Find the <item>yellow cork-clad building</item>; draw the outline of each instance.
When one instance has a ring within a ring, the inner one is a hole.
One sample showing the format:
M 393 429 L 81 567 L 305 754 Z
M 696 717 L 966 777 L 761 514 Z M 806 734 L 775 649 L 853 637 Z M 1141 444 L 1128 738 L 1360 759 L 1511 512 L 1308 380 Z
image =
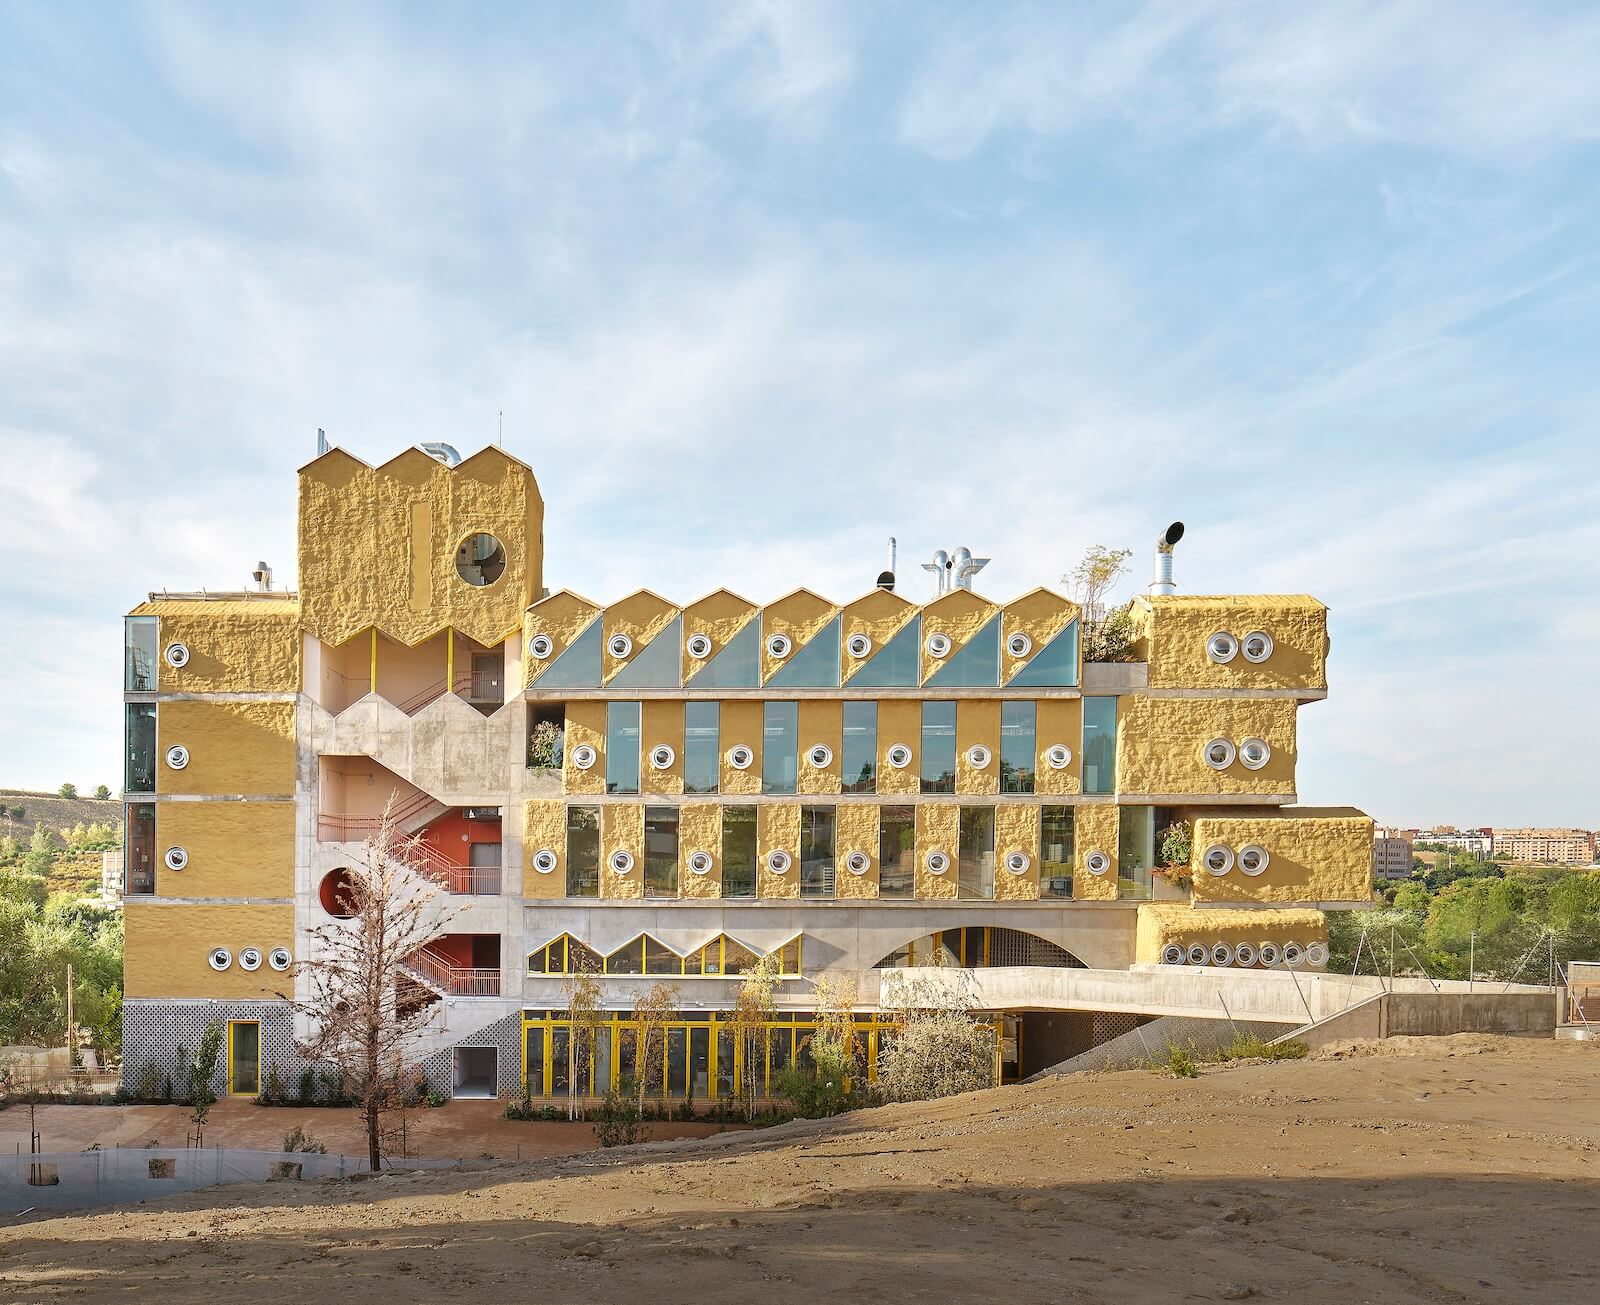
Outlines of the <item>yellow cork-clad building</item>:
M 683 1009 L 670 1030 L 662 1093 L 707 1101 L 753 1076 L 764 1093 L 785 1064 L 807 1057 L 814 981 L 827 974 L 854 979 L 870 1073 L 887 970 L 936 964 L 1025 978 L 1038 970 L 1319 969 L 1327 959 L 1324 909 L 1369 901 L 1372 822 L 1357 810 L 1296 807 L 1299 708 L 1326 696 L 1327 610 L 1310 596 L 1178 596 L 1170 579 L 1171 544 L 1163 540 L 1153 591 L 1137 601 L 1133 661 L 1085 662 L 1078 605 L 1046 587 L 1000 602 L 970 588 L 981 560 L 936 556 L 934 596 L 913 602 L 892 574 L 842 602 L 802 588 L 763 605 L 723 589 L 689 601 L 644 590 L 607 601 L 545 586 L 542 494 L 530 468 L 495 447 L 462 461 L 448 445 L 427 445 L 375 468 L 332 448 L 299 472 L 298 592 L 275 590 L 264 564 L 251 592 L 152 595 L 126 618 L 127 805 L 125 1059 L 130 1080 L 174 1065 L 212 1020 L 227 1024 L 226 1090 L 244 1096 L 301 1076 L 291 999 L 313 934 L 339 910 L 338 884 L 386 806 L 424 844 L 426 874 L 451 895 L 450 930 L 407 963 L 408 975 L 434 1008 L 424 1072 L 459 1095 L 567 1092 L 563 983 L 578 968 L 600 973 L 609 1019 L 583 1091 L 599 1093 L 629 1069 L 628 1013 L 644 988 L 664 979 L 678 986 Z M 1085 1048 L 1085 1030 L 1059 1004 L 993 1008 L 1001 1077 L 1026 1076 Z M 765 1056 L 750 1065 L 726 1026 L 740 974 L 769 954 L 784 974 Z

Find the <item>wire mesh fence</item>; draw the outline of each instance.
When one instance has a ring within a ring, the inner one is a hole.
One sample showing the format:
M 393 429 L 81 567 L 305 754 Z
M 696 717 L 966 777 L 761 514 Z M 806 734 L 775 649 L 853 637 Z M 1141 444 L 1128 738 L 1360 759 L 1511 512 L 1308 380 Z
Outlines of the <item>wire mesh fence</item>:
M 11 1214 L 70 1211 L 145 1200 L 227 1184 L 266 1182 L 288 1183 L 345 1178 L 368 1169 L 365 1157 L 297 1152 L 277 1152 L 236 1149 L 139 1148 L 26 1154 L 0 1158 L 0 1208 Z M 460 1160 L 404 1158 L 385 1163 L 386 1170 L 448 1169 L 459 1166 Z

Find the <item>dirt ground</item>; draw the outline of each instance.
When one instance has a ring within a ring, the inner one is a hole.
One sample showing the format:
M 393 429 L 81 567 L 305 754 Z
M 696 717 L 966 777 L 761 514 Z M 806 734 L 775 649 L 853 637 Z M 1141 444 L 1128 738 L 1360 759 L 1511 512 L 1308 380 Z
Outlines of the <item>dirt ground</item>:
M 460 1159 L 529 1159 L 570 1155 L 596 1147 L 591 1123 L 504 1120 L 500 1102 L 456 1100 L 443 1107 L 411 1111 L 407 1120 L 407 1150 L 420 1157 Z M 42 1151 L 80 1151 L 97 1142 L 103 1148 L 139 1148 L 149 1143 L 182 1148 L 193 1130 L 189 1109 L 182 1106 L 49 1106 L 36 1108 Z M 367 1148 L 358 1115 L 354 1110 L 316 1107 L 263 1108 L 248 1100 L 222 1100 L 213 1107 L 203 1138 L 206 1146 L 278 1151 L 288 1132 L 299 1126 L 333 1153 L 364 1156 Z M 25 1106 L 0 1111 L 0 1151 L 29 1150 L 29 1118 Z M 719 1132 L 718 1125 L 705 1123 L 653 1123 L 645 1126 L 651 1140 L 708 1136 Z
M 341 1302 L 511 1301 L 664 1302 L 968 1301 L 1125 1303 L 1254 1300 L 1336 1305 L 1364 1302 L 1592 1302 L 1600 1293 L 1600 1047 L 1465 1035 L 1447 1039 L 1399 1040 L 1306 1061 L 1206 1069 L 1193 1081 L 1141 1071 L 1079 1076 L 930 1103 L 860 1112 L 835 1121 L 437 1175 L 388 1176 L 365 1182 L 226 1188 L 85 1217 L 65 1217 L 0 1231 L 0 1300 L 280 1301 L 337 1295 Z

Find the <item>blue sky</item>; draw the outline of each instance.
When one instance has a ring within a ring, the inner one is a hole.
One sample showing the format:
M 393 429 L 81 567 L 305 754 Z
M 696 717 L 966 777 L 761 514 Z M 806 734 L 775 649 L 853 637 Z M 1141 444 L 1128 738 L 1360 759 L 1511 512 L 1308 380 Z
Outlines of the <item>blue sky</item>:
M 994 558 L 978 588 L 999 599 L 1056 579 L 1091 542 L 1137 548 L 1131 593 L 1167 520 L 1187 521 L 1177 575 L 1186 592 L 1310 591 L 1332 607 L 1332 699 L 1301 712 L 1302 799 L 1363 805 L 1381 821 L 1600 824 L 1594 776 L 1600 275 L 1597 251 L 1600 8 L 1578 4 L 656 5 L 122 5 L 0 2 L 0 620 L 0 785 L 117 784 L 120 615 L 151 587 L 238 587 L 259 555 L 292 575 L 294 468 L 313 454 L 316 428 L 370 461 L 427 438 L 473 450 L 495 437 L 537 469 L 549 506 L 547 580 L 608 600 L 643 584 L 685 601 L 722 583 L 764 600 L 802 584 L 845 599 L 869 586 L 895 533 L 909 592 L 922 597 L 921 556 L 964 543 Z

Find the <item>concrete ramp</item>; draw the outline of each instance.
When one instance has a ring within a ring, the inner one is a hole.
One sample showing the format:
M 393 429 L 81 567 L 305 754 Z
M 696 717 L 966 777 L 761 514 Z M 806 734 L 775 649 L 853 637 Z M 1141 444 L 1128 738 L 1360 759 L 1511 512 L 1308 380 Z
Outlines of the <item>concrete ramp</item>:
M 1210 1052 L 1229 1045 L 1237 1034 L 1253 1034 L 1265 1041 L 1276 1041 L 1294 1026 L 1279 1022 L 1241 1021 L 1185 1016 L 1166 1016 L 1155 1019 L 1031 1077 L 1030 1082 L 1053 1076 L 1091 1070 L 1113 1070 L 1137 1068 L 1166 1059 L 1169 1046 L 1174 1044 L 1200 1052 Z

